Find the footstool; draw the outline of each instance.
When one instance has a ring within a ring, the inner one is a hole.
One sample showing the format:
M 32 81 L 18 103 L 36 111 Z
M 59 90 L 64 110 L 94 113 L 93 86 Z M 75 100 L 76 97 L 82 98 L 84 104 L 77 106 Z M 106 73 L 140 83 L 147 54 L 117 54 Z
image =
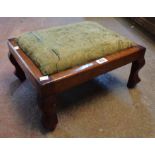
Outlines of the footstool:
M 130 40 L 96 23 L 92 22 L 82 22 L 80 23 L 72 24 L 64 26 L 56 27 L 30 32 L 25 33 L 16 38 L 8 39 L 9 54 L 9 58 L 11 62 L 15 67 L 15 75 L 20 79 L 18 80 L 24 81 L 26 78 L 30 80 L 35 87 L 37 91 L 38 95 L 38 104 L 42 112 L 42 122 L 44 127 L 50 130 L 54 130 L 58 122 L 57 115 L 57 94 L 62 92 L 70 88 L 78 85 L 99 75 L 107 72 L 127 64 L 132 63 L 131 71 L 127 85 L 128 88 L 133 88 L 140 80 L 138 73 L 145 63 L 144 55 L 146 49 Z

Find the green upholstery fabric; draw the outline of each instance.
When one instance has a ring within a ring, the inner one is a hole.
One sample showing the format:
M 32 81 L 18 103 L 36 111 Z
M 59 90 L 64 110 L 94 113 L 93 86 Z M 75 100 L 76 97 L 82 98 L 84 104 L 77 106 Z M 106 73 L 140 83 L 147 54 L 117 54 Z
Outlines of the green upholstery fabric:
M 117 52 L 135 45 L 135 43 L 124 37 L 96 23 L 92 22 L 82 22 L 80 23 L 74 24 L 58 27 L 54 27 L 46 29 L 25 33 L 17 38 L 17 43 L 23 50 L 32 60 L 38 67 L 44 75 L 49 75 L 57 72 L 62 71 L 75 66 L 84 64 L 91 61 L 113 53 Z

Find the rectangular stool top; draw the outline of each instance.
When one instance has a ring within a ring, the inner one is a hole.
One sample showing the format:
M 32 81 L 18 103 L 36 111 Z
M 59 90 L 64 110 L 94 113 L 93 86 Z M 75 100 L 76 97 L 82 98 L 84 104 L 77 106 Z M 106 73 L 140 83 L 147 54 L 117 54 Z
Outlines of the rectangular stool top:
M 67 69 L 76 66 L 81 65 L 113 53 L 118 52 L 124 49 L 132 47 L 136 45 L 134 42 L 96 23 L 92 22 L 81 22 L 81 23 L 66 25 L 67 26 L 54 27 L 46 29 L 30 32 L 25 33 L 20 36 L 16 39 L 17 43 L 36 65 L 39 68 L 43 75 L 50 75 Z

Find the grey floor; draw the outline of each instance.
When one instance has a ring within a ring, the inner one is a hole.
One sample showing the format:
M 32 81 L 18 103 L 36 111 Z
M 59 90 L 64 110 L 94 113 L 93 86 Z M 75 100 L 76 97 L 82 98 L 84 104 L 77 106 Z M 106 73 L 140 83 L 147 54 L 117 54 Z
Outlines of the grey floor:
M 120 18 L 0 18 L 0 99 L 0 137 L 155 137 L 155 56 L 155 41 L 149 37 L 149 35 L 141 30 L 138 26 L 126 19 Z M 147 48 L 146 57 L 146 64 L 140 72 L 140 75 L 142 82 L 138 84 L 136 88 L 128 90 L 126 86 L 131 66 L 130 64 L 108 73 L 109 74 L 102 75 L 78 87 L 72 89 L 60 95 L 61 102 L 58 114 L 59 122 L 57 127 L 54 132 L 45 133 L 45 132 L 40 123 L 40 112 L 37 106 L 36 94 L 35 90 L 27 80 L 23 83 L 20 83 L 18 79 L 13 75 L 14 68 L 10 63 L 7 57 L 8 49 L 6 43 L 7 38 L 14 37 L 24 32 L 48 27 L 78 22 L 85 20 L 95 21 L 131 39 Z

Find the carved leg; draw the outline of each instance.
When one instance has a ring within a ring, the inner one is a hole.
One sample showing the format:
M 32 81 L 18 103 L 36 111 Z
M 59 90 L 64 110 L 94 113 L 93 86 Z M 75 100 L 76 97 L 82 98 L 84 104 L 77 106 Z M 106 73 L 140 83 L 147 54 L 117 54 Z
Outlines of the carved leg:
M 141 81 L 138 75 L 139 70 L 144 66 L 145 62 L 144 56 L 139 59 L 133 62 L 132 61 L 132 65 L 130 74 L 127 86 L 129 88 L 134 88 L 138 82 L 139 83 Z
M 47 97 L 40 97 L 40 105 L 39 105 L 42 112 L 42 123 L 45 128 L 49 130 L 53 130 L 52 131 L 55 129 L 58 122 L 56 110 L 56 105 L 57 101 L 56 96 L 51 96 Z
M 21 82 L 25 80 L 26 79 L 25 75 L 23 71 L 15 59 L 11 53 L 9 53 L 8 56 L 11 62 L 14 66 L 15 67 L 15 71 L 14 74 L 18 77 Z

